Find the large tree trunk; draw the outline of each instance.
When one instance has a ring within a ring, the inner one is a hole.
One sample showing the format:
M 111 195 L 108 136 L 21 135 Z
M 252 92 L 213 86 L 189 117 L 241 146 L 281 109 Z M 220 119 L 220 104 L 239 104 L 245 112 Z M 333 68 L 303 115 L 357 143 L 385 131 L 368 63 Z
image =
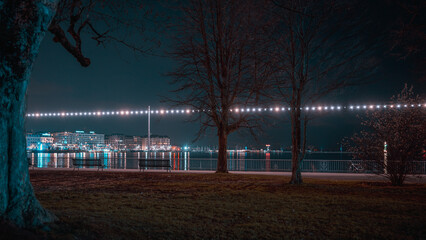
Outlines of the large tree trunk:
M 0 1 L 0 218 L 4 219 L 21 227 L 32 227 L 41 225 L 46 222 L 54 221 L 55 217 L 43 208 L 35 197 L 29 178 L 28 163 L 26 155 L 26 145 L 24 125 L 25 117 L 25 102 L 26 92 L 33 64 L 38 52 L 41 41 L 55 12 L 56 0 L 22 1 L 12 0 Z
M 216 173 L 228 173 L 227 164 L 227 136 L 226 132 L 223 128 L 219 128 L 218 130 L 219 144 L 219 148 L 217 165 L 217 169 Z
M 302 179 L 300 166 L 301 158 L 301 127 L 300 114 L 301 116 L 300 107 L 295 106 L 297 107 L 294 107 L 291 113 L 292 131 L 291 130 L 292 136 L 292 174 L 290 182 L 290 184 L 300 184 L 303 182 Z

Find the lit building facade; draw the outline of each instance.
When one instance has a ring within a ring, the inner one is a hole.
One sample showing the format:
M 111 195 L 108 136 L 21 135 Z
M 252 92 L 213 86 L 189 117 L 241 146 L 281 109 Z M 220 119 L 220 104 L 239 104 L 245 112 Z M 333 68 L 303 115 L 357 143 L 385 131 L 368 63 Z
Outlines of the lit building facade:
M 106 135 L 105 137 L 105 141 L 106 147 L 110 149 L 111 150 L 125 150 L 125 135 L 123 134 L 113 134 L 109 135 Z
M 169 137 L 167 136 L 165 136 L 151 135 L 150 141 L 151 139 L 150 150 L 153 151 L 170 151 L 171 149 L 171 142 Z M 147 136 L 146 136 L 141 139 L 142 140 L 142 144 L 141 149 L 146 151 L 148 148 L 148 140 Z
M 98 134 L 92 131 L 86 133 L 83 131 L 77 131 L 75 132 L 56 132 L 52 134 L 54 139 L 54 144 L 55 148 L 59 149 L 78 150 L 91 150 L 96 149 L 105 145 L 105 134 Z
M 27 149 L 32 150 L 41 150 L 39 151 L 51 149 L 53 147 L 54 139 L 50 133 L 36 133 L 38 134 L 27 133 L 26 138 L 27 145 Z

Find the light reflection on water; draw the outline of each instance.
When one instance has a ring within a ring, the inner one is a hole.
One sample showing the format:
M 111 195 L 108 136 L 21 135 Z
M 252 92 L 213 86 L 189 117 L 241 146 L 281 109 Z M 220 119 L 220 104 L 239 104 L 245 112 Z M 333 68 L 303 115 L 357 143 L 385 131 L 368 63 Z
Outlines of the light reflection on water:
M 171 165 L 172 170 L 215 170 L 217 163 L 217 153 L 213 152 L 149 152 L 149 156 L 147 152 L 89 152 L 67 153 L 56 152 L 58 153 L 27 153 L 33 165 L 39 168 L 73 168 L 72 161 L 73 158 L 86 159 L 101 159 L 106 169 L 138 169 L 138 159 L 146 158 L 169 160 Z M 234 171 L 290 171 L 291 167 L 291 152 L 239 152 L 233 151 L 228 153 L 228 169 Z M 351 153 L 331 152 L 326 153 L 308 153 L 302 165 L 302 171 L 346 172 L 348 168 L 348 163 L 351 158 Z

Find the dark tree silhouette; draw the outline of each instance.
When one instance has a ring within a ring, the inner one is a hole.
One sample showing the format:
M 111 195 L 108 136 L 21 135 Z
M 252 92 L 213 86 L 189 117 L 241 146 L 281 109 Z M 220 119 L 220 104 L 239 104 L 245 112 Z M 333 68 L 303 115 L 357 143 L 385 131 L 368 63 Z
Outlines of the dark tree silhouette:
M 426 10 L 426 2 L 415 0 L 411 1 L 392 1 L 388 3 L 388 7 L 398 8 L 398 14 L 393 23 L 393 27 L 390 32 L 391 54 L 397 56 L 399 60 L 405 60 L 412 59 L 414 67 L 415 67 L 413 73 L 417 73 L 419 82 L 426 82 L 426 71 L 424 66 L 426 65 L 426 59 L 425 55 L 426 51 L 426 47 L 424 43 L 426 42 L 426 16 L 424 13 Z
M 82 66 L 89 66 L 90 60 L 82 54 L 82 34 L 86 29 L 92 34 L 92 38 L 102 44 L 109 40 L 125 45 L 133 50 L 146 51 L 115 34 L 124 31 L 127 27 L 139 24 L 139 22 L 130 21 L 127 17 L 146 17 L 145 13 L 137 15 L 122 11 L 128 9 L 135 10 L 142 9 L 138 7 L 127 8 L 126 4 L 134 5 L 139 1 L 71 0 L 0 0 L 0 218 L 21 227 L 35 227 L 54 220 L 55 216 L 44 209 L 35 197 L 29 178 L 28 165 L 25 148 L 25 133 L 24 129 L 26 93 L 32 67 L 38 53 L 40 44 L 47 31 L 52 32 L 55 36 L 54 40 L 58 42 L 78 60 Z M 67 34 L 63 29 L 66 25 Z M 97 29 L 96 24 L 100 25 Z
M 0 217 L 21 226 L 34 226 L 54 220 L 54 216 L 45 210 L 36 199 L 31 185 L 29 181 L 28 163 L 26 159 L 24 127 L 25 113 L 25 96 L 32 67 L 38 52 L 39 46 L 55 13 L 56 1 L 11 1 L 0 1 L 0 103 Z
M 199 121 L 201 126 L 198 136 L 202 136 L 208 128 L 216 128 L 219 144 L 217 168 L 217 173 L 224 173 L 228 172 L 227 163 L 227 140 L 229 134 L 241 128 L 252 129 L 259 125 L 257 120 L 250 113 L 233 111 L 238 107 L 257 107 L 261 97 L 261 90 L 271 72 L 264 60 L 266 42 L 262 42 L 263 32 L 267 24 L 266 17 L 263 11 L 266 1 L 247 1 L 237 0 L 233 1 L 217 0 L 192 0 L 180 6 L 181 16 L 176 27 L 175 51 L 171 54 L 178 63 L 178 68 L 170 75 L 174 77 L 173 84 L 177 84 L 176 99 L 166 99 L 179 105 L 189 106 L 198 113 L 195 121 Z
M 425 160 L 426 138 L 426 116 L 424 106 L 419 107 L 418 104 L 425 102 L 420 97 L 415 95 L 412 88 L 408 88 L 406 84 L 401 93 L 393 97 L 386 109 L 378 110 L 367 112 L 363 119 L 362 123 L 363 129 L 352 137 L 347 143 L 349 151 L 354 152 L 354 159 L 359 159 L 363 161 L 363 165 L 366 170 L 382 175 L 390 180 L 393 185 L 402 185 L 407 175 L 416 173 L 417 163 Z M 386 161 L 385 158 L 385 148 L 386 150 Z
M 274 37 L 276 48 L 273 55 L 277 65 L 278 75 L 275 85 L 280 99 L 289 105 L 291 109 L 290 113 L 292 133 L 292 175 L 290 183 L 295 184 L 302 184 L 302 179 L 300 165 L 303 159 L 306 146 L 306 131 L 309 120 L 308 111 L 301 110 L 307 105 L 312 105 L 328 95 L 347 86 L 359 84 L 363 79 L 366 68 L 371 70 L 371 60 L 368 54 L 373 45 L 367 46 L 361 39 L 362 25 L 360 20 L 362 16 L 359 11 L 355 11 L 353 7 L 342 1 L 327 1 L 327 3 L 320 1 L 305 0 L 301 1 L 273 1 L 276 6 L 274 13 L 278 18 L 275 30 Z

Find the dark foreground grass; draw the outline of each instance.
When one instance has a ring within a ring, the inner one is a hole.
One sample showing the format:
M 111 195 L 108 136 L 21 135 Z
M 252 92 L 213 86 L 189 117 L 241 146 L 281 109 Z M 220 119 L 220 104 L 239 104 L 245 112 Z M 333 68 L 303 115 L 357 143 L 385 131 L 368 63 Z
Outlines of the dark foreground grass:
M 51 232 L 38 232 L 49 238 L 66 239 L 373 239 L 426 239 L 426 185 L 408 185 L 401 187 L 392 187 L 383 183 L 337 182 L 305 179 L 306 183 L 300 186 L 287 185 L 289 179 L 285 177 L 224 174 L 128 173 L 99 172 L 42 171 L 31 171 L 31 178 L 38 198 L 43 205 L 61 220 L 51 226 Z

